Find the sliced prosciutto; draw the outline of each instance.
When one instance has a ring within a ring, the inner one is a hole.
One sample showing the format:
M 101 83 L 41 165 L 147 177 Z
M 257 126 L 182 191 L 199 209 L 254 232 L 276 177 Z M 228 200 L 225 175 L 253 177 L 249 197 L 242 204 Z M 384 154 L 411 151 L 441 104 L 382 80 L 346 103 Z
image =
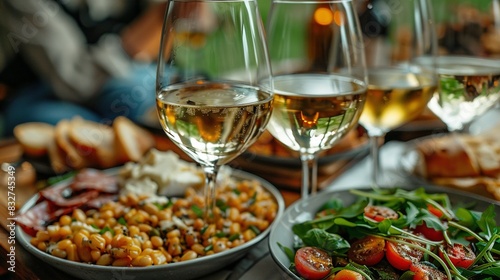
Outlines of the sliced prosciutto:
M 33 236 L 40 230 L 45 228 L 46 225 L 54 221 L 63 215 L 70 214 L 75 208 L 83 208 L 87 209 L 100 207 L 108 201 L 116 200 L 119 188 L 116 178 L 101 171 L 93 169 L 83 169 L 75 176 L 73 180 L 66 183 L 62 183 L 52 186 L 40 191 L 40 197 L 35 206 L 17 217 L 17 221 L 25 232 Z

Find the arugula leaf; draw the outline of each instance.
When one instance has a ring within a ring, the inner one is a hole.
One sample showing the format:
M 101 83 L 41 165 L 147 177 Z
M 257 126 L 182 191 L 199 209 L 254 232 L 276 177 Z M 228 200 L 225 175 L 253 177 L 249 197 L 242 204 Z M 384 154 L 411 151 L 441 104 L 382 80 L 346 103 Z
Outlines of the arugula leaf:
M 498 231 L 498 230 L 496 226 L 495 217 L 496 216 L 493 203 L 487 207 L 487 208 L 482 214 L 480 220 L 479 218 L 478 225 L 479 227 L 482 231 L 487 239 L 489 239 L 493 237 Z
M 277 244 L 283 251 L 284 252 L 291 263 L 294 263 L 295 257 L 295 252 L 291 249 L 285 246 L 278 242 Z
M 470 210 L 463 208 L 457 208 L 455 212 L 456 217 L 458 221 L 461 225 L 465 226 L 468 228 L 473 229 L 477 227 L 477 219 L 476 218 Z
M 324 210 L 334 210 L 334 212 L 339 211 L 343 208 L 343 201 L 337 198 L 332 198 L 324 204 L 318 209 L 318 212 L 320 212 Z

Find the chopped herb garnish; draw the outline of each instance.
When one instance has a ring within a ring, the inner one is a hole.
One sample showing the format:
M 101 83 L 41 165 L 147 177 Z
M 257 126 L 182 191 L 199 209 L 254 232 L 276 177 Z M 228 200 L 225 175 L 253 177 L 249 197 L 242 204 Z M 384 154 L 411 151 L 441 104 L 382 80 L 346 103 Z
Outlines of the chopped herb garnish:
M 262 233 L 261 232 L 256 226 L 252 225 L 248 227 L 250 228 L 249 229 L 251 230 L 258 235 L 258 234 Z
M 229 207 L 225 201 L 220 199 L 216 200 L 216 206 L 223 212 L 225 212 Z
M 100 235 L 104 234 L 104 233 L 109 231 L 114 237 L 115 233 L 114 230 L 108 226 L 105 226 L 104 228 L 100 230 L 99 234 L 102 234 Z
M 160 232 L 159 229 L 155 228 L 152 228 L 150 231 L 149 235 L 152 236 L 160 236 Z
M 225 237 L 228 235 L 226 233 L 222 232 L 218 232 L 214 235 L 219 238 Z
M 76 171 L 71 171 L 64 174 L 48 178 L 47 181 L 47 185 L 50 186 L 65 180 L 69 178 L 71 178 L 75 176 L 76 175 Z
M 211 250 L 213 250 L 213 244 L 211 244 L 207 246 L 204 248 L 205 253 L 206 252 L 207 252 Z
M 124 217 L 120 217 L 117 221 L 119 224 L 123 225 L 127 225 L 127 223 Z
M 257 192 L 254 192 L 254 193 L 250 199 L 249 198 L 248 205 L 252 205 L 256 202 L 257 196 Z
M 240 234 L 239 233 L 235 233 L 235 234 L 230 235 L 228 238 L 229 241 L 233 241 L 238 239 L 240 238 Z
M 209 227 L 207 225 L 203 227 L 200 231 L 201 234 L 203 235 L 207 229 Z
M 192 205 L 191 208 L 191 209 L 195 214 L 196 216 L 200 218 L 203 217 L 204 212 L 203 211 L 200 207 L 196 205 Z
M 242 194 L 241 193 L 241 191 L 237 189 L 233 189 L 232 191 L 234 191 L 232 192 L 238 195 Z

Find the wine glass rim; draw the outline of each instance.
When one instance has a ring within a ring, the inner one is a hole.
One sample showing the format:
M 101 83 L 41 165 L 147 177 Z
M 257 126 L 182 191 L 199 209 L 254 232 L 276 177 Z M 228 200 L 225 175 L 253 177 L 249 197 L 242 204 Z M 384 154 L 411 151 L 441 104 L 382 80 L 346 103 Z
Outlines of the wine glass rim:
M 437 62 L 448 62 L 452 60 L 458 60 L 462 62 L 474 63 L 475 64 L 482 63 L 480 64 L 487 62 L 485 63 L 491 64 L 500 62 L 499 58 L 486 57 L 482 57 L 470 55 L 438 55 L 440 56 L 436 56 Z
M 496 73 L 500 73 L 500 60 L 496 59 L 481 57 L 458 55 L 451 55 L 447 56 L 438 56 L 436 59 L 436 64 L 438 72 L 445 74 L 449 73 L 451 74 L 470 73 L 470 67 L 474 67 L 474 71 L 478 74 L 483 73 L 490 74 L 492 70 Z

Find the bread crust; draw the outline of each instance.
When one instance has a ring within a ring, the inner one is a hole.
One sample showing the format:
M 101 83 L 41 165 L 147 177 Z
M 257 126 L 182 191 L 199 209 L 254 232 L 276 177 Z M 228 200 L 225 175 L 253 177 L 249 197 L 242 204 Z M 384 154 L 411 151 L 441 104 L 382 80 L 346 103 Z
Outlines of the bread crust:
M 14 128 L 13 133 L 15 138 L 21 145 L 25 154 L 32 157 L 42 157 L 47 155 L 50 143 L 53 141 L 55 129 L 53 125 L 47 123 L 37 122 L 29 122 L 18 125 Z
M 416 151 L 418 155 L 414 171 L 415 174 L 433 183 L 466 191 L 500 200 L 500 125 L 488 131 L 475 135 L 453 133 L 442 136 L 435 136 L 422 140 L 416 144 Z
M 156 146 L 156 141 L 150 132 L 140 127 L 126 117 L 119 117 L 115 119 L 112 126 L 91 121 L 77 117 L 70 120 L 66 119 L 60 121 L 54 126 L 43 123 L 26 123 L 15 126 L 16 138 L 23 148 L 24 154 L 35 157 L 48 156 L 53 171 L 58 174 L 87 167 L 93 167 L 105 169 L 119 165 L 129 161 L 139 161 L 147 151 Z

